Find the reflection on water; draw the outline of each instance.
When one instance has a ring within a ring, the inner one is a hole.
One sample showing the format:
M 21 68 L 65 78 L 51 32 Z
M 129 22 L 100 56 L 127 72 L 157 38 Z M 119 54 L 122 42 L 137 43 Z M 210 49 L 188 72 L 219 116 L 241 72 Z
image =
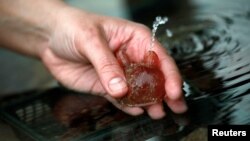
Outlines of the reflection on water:
M 218 3 L 214 1 L 203 1 L 197 4 L 206 5 L 208 7 L 202 6 L 196 9 L 192 18 L 187 18 L 181 19 L 176 23 L 165 26 L 165 28 L 161 29 L 161 33 L 158 37 L 161 42 L 175 59 L 185 80 L 184 89 L 188 103 L 190 107 L 190 119 L 192 123 L 209 124 L 250 124 L 250 68 L 250 42 L 249 38 L 250 30 L 249 26 L 250 24 L 250 7 L 244 6 L 248 1 L 241 0 L 243 1 L 227 1 Z M 170 38 L 167 34 L 166 28 L 170 28 L 174 35 Z

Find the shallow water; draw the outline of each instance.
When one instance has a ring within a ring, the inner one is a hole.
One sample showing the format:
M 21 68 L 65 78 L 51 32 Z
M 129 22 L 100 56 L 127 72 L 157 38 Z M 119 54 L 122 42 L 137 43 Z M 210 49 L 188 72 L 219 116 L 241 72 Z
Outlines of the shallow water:
M 151 49 L 154 47 L 155 37 L 157 30 L 159 26 L 165 24 L 168 20 L 168 18 L 166 17 L 157 16 L 155 19 L 154 23 L 153 21 L 152 30 L 152 34 L 150 48 Z
M 185 16 L 185 13 L 177 18 L 178 19 L 171 24 L 167 25 L 160 29 L 160 33 L 158 38 L 162 44 L 166 47 L 169 52 L 175 59 L 179 67 L 185 81 L 184 88 L 186 98 L 190 108 L 189 117 L 192 123 L 207 124 L 250 124 L 250 39 L 249 37 L 250 33 L 250 1 L 242 0 L 238 1 L 226 0 L 218 2 L 214 0 L 210 1 L 200 0 L 202 1 L 192 1 L 192 15 Z M 172 38 L 168 36 L 168 28 L 173 32 Z

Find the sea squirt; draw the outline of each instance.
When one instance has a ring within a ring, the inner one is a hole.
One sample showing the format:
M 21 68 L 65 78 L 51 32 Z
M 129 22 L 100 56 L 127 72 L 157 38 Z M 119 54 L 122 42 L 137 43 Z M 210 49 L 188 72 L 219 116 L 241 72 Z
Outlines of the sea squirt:
M 165 81 L 164 76 L 160 68 L 160 62 L 158 57 L 156 53 L 155 52 L 150 50 L 146 52 L 142 61 L 138 63 L 131 61 L 126 53 L 126 49 L 125 48 L 121 48 L 116 52 L 116 56 L 118 60 L 118 61 L 124 70 L 124 71 L 128 86 L 128 90 L 127 94 L 123 97 L 118 99 L 121 105 L 130 106 L 130 107 L 137 106 L 145 106 L 161 102 L 164 97 L 165 93 L 165 86 L 164 88 Z

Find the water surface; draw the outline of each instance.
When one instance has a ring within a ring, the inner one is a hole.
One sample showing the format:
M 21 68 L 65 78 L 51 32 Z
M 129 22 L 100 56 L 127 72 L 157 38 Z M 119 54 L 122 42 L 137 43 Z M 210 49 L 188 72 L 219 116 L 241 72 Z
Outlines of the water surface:
M 231 0 L 216 1 L 214 0 L 209 1 L 205 0 L 197 1 L 190 1 L 192 4 L 192 9 L 190 9 L 188 17 L 184 12 L 177 17 L 172 23 L 161 28 L 158 37 L 161 42 L 175 59 L 182 74 L 185 81 L 184 88 L 186 98 L 190 107 L 190 112 L 189 116 L 191 123 L 208 124 L 250 124 L 250 39 L 249 37 L 250 33 L 250 1 L 244 0 L 235 1 Z M 173 35 L 170 38 L 168 30 L 171 30 Z

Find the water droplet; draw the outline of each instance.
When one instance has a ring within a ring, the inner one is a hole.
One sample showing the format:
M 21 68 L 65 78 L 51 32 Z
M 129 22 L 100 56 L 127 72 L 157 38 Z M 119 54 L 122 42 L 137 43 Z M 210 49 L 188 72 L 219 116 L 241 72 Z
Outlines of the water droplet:
M 170 39 L 173 35 L 172 31 L 168 29 L 166 29 L 167 38 L 168 37 L 170 37 Z
M 157 16 L 154 22 L 153 23 L 152 35 L 151 40 L 150 50 L 153 48 L 155 40 L 155 35 L 159 25 L 165 24 L 168 20 L 168 18 L 166 17 Z

